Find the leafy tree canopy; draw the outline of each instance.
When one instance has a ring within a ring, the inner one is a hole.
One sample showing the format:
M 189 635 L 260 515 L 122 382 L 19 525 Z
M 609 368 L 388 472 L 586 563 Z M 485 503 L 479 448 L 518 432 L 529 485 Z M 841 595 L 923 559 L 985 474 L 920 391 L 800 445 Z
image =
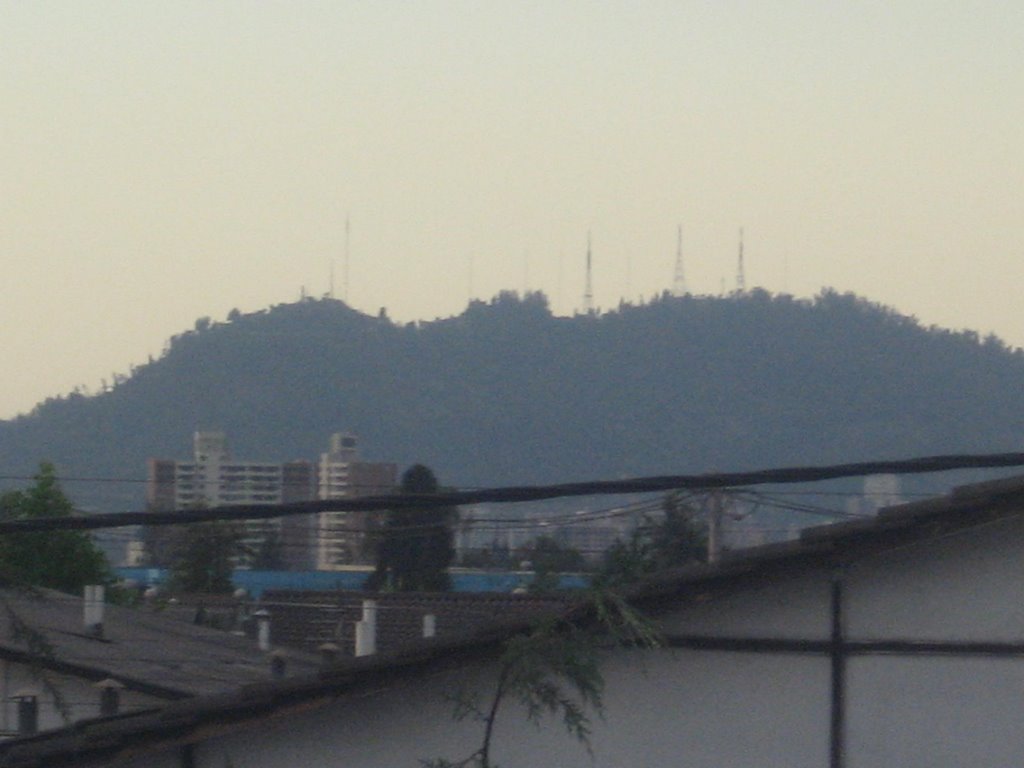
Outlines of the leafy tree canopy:
M 256 550 L 251 557 L 250 567 L 257 570 L 283 570 L 287 568 L 284 548 L 285 544 L 278 529 L 270 528 L 263 535 Z
M 0 578 L 9 584 L 50 588 L 78 595 L 86 584 L 109 584 L 114 578 L 104 555 L 87 533 L 67 530 L 0 535 Z M 43 462 L 30 488 L 9 492 L 0 497 L 0 519 L 6 520 L 71 516 L 73 512 L 72 502 L 62 493 L 53 464 Z
M 240 536 L 237 526 L 222 520 L 183 526 L 179 532 L 174 548 L 175 554 L 170 576 L 170 589 L 176 592 L 218 594 L 233 591 L 232 576 L 235 560 L 239 552 Z
M 582 571 L 586 569 L 586 563 L 584 557 L 577 549 L 563 544 L 551 536 L 544 535 L 538 537 L 522 548 L 517 551 L 517 557 L 520 562 L 529 562 L 531 568 L 536 572 L 566 573 Z
M 675 491 L 665 495 L 662 504 L 662 515 L 657 519 L 649 519 L 635 529 L 627 540 L 617 540 L 606 552 L 597 579 L 600 584 L 616 586 L 628 583 L 657 572 L 706 559 L 706 532 L 704 524 L 698 522 L 698 506 L 690 496 Z
M 557 590 L 560 584 L 560 573 L 576 573 L 586 570 L 587 566 L 584 556 L 579 550 L 563 544 L 551 536 L 543 535 L 516 551 L 516 563 L 521 567 L 527 567 L 534 572 L 534 577 L 529 586 L 530 592 L 541 593 Z
M 446 591 L 452 588 L 448 569 L 454 559 L 453 528 L 458 518 L 458 510 L 453 507 L 429 508 L 413 507 L 393 510 L 388 513 L 378 546 L 376 568 L 366 585 L 368 590 L 415 591 Z M 430 495 L 438 492 L 439 486 L 432 470 L 421 464 L 415 464 L 403 474 L 399 493 L 406 495 Z

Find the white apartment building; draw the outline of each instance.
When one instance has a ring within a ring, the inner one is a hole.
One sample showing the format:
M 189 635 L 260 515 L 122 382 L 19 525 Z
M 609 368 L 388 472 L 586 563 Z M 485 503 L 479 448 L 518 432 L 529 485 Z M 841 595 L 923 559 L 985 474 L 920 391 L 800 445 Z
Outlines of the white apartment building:
M 225 433 L 217 431 L 196 431 L 193 437 L 192 461 L 150 459 L 148 463 L 147 503 L 152 511 L 167 511 L 201 507 L 253 504 L 278 504 L 323 499 L 342 499 L 392 493 L 397 485 L 397 466 L 392 463 L 360 462 L 356 436 L 344 432 L 331 435 L 329 447 L 316 464 L 302 460 L 282 463 L 235 460 L 231 455 Z M 242 545 L 249 555 L 240 560 L 241 565 L 251 561 L 269 535 L 277 537 L 281 544 L 281 559 L 287 568 L 297 570 L 335 570 L 374 562 L 367 532 L 375 525 L 378 517 L 356 512 L 326 512 L 318 514 L 247 522 Z M 169 555 L 161 546 L 159 535 L 148 536 L 150 554 L 160 561 Z
M 193 461 L 149 459 L 148 507 L 156 512 L 194 508 L 252 504 L 279 504 L 314 499 L 314 466 L 308 460 L 281 463 L 234 460 L 231 456 L 225 433 L 215 431 L 196 431 L 193 437 Z M 244 553 L 239 559 L 239 565 L 248 564 L 270 536 L 283 542 L 284 560 L 302 553 L 290 552 L 282 519 L 246 521 L 241 545 Z M 157 558 L 167 557 L 159 544 L 153 544 Z M 150 537 L 152 543 L 162 537 Z
M 247 504 L 276 504 L 313 499 L 313 468 L 308 461 L 280 463 L 233 460 L 228 449 L 226 435 L 222 432 L 199 431 L 194 434 L 193 443 L 194 454 L 191 462 L 153 459 L 149 460 L 149 502 L 152 509 L 163 510 Z
M 348 433 L 334 433 L 330 439 L 329 450 L 321 455 L 317 467 L 318 499 L 347 499 L 393 493 L 397 485 L 397 466 L 392 463 L 372 463 L 359 460 L 357 437 Z M 317 514 L 316 556 L 315 569 L 320 570 L 339 570 L 347 566 L 371 563 L 375 559 L 369 534 L 379 522 L 379 515 L 362 512 L 329 512 Z

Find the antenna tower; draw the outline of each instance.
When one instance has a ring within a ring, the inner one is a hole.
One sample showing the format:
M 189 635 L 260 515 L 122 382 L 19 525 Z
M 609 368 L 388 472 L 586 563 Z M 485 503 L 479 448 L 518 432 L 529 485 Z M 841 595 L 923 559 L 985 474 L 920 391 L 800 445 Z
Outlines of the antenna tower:
M 588 231 L 587 244 L 585 289 L 583 299 L 583 309 L 585 314 L 592 314 L 594 310 L 593 305 L 592 276 L 591 236 Z
M 329 260 L 329 283 L 328 298 L 333 299 L 335 294 L 334 288 L 335 282 L 335 257 L 332 251 Z
M 675 266 L 673 289 L 673 295 L 677 297 L 684 296 L 687 292 L 683 266 L 682 243 L 682 237 L 681 224 L 677 229 L 677 248 Z
M 744 255 L 743 228 L 739 229 L 739 247 L 738 262 L 736 280 L 736 290 L 741 293 L 745 292 L 746 288 L 744 265 Z
M 345 231 L 345 245 L 344 262 L 343 285 L 343 299 L 347 304 L 349 299 L 349 270 L 350 248 L 350 218 L 346 214 Z M 332 296 L 333 294 L 333 284 L 332 286 Z

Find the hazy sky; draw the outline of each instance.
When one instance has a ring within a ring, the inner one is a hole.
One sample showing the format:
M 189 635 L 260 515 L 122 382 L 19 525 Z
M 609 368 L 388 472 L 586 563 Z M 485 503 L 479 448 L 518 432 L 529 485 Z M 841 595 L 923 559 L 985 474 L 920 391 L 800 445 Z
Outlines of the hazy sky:
M 0 258 L 2 262 L 0 418 L 83 384 L 95 390 L 102 379 L 159 354 L 166 339 L 206 314 L 214 318 L 327 292 L 334 259 L 336 296 L 371 314 L 383 306 L 395 320 L 426 319 L 459 313 L 470 296 L 487 299 L 501 289 L 543 289 L 561 314 L 581 307 L 587 232 L 592 231 L 595 303 L 607 308 L 672 288 L 677 224 L 682 226 L 687 283 L 695 294 L 734 288 L 738 229 L 745 228 L 747 284 L 809 297 L 825 286 L 852 291 L 938 325 L 995 332 L 1014 345 L 1024 345 L 1019 296 L 1024 276 L 1024 5 L 1020 1 L 704 2 L 281 2 L 0 0 Z M 348 280 L 344 279 L 346 215 L 351 220 Z

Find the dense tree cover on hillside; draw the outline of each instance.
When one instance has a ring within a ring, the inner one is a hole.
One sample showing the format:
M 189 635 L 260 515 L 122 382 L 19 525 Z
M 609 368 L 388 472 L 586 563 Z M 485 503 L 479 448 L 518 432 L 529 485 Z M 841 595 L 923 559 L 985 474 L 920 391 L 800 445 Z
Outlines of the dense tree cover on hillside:
M 598 315 L 555 317 L 541 294 L 502 294 L 489 302 L 473 301 L 460 316 L 402 325 L 381 316 L 362 315 L 336 300 L 307 300 L 217 322 L 205 320 L 170 341 L 164 354 L 98 394 L 49 399 L 24 417 L 0 423 L 0 459 L 9 474 L 30 474 L 40 456 L 51 456 L 64 475 L 144 479 L 146 457 L 187 458 L 193 429 L 224 429 L 238 457 L 279 461 L 318 456 L 333 430 L 356 432 L 367 458 L 405 464 L 423 461 L 457 486 L 529 483 L 903 457 L 943 453 L 1018 450 L 1024 429 L 1024 355 L 994 338 L 921 326 L 913 319 L 854 296 L 829 292 L 807 301 L 757 290 L 727 297 L 668 296 Z M 75 485 L 75 501 L 107 510 L 142 507 L 141 482 Z

